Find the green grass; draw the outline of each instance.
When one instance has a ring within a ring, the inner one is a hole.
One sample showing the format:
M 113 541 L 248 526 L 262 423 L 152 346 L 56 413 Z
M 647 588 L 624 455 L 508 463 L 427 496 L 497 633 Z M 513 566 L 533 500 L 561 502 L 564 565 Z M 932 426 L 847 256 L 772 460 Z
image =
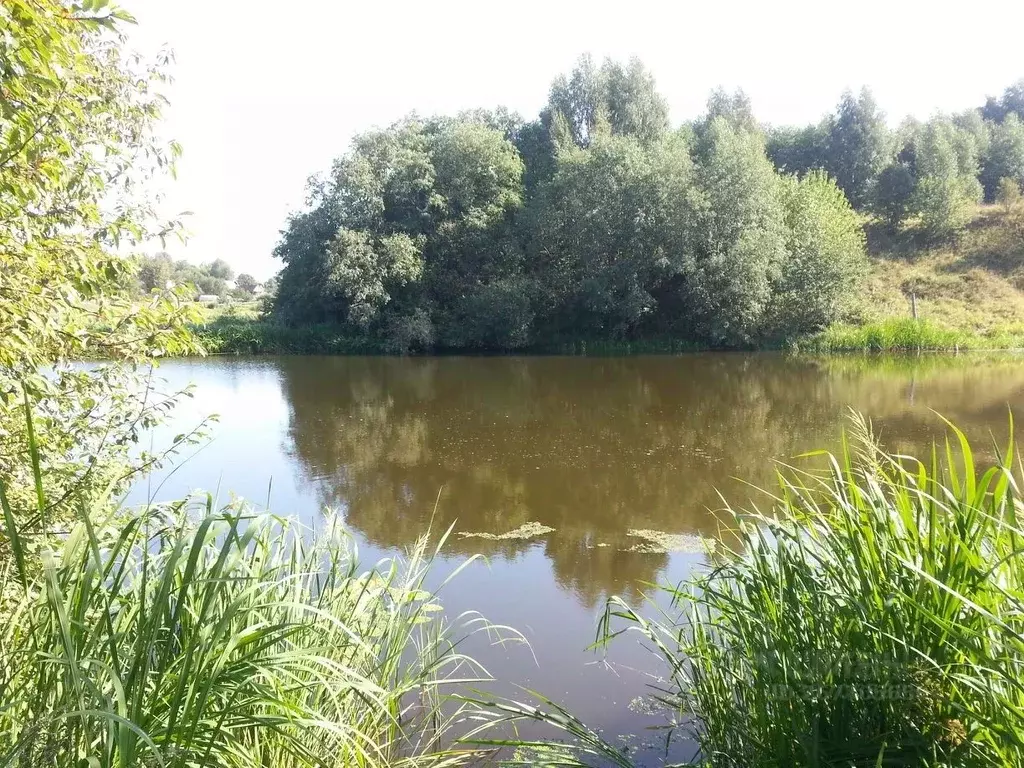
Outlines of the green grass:
M 287 520 L 231 508 L 215 511 L 210 503 L 199 509 L 178 505 L 129 513 L 91 506 L 65 537 L 33 547 L 18 536 L 12 510 L 5 508 L 5 532 L 17 557 L 9 559 L 0 648 L 0 766 L 86 766 L 93 768 L 217 766 L 222 768 L 462 765 L 481 758 L 480 749 L 455 743 L 451 729 L 470 706 L 453 696 L 466 684 L 487 677 L 458 647 L 463 637 L 483 630 L 517 638 L 471 616 L 450 625 L 425 582 L 435 551 L 423 541 L 406 557 L 361 572 L 341 523 L 328 520 L 316 537 Z
M 605 641 L 625 631 L 638 631 L 666 662 L 665 683 L 658 688 L 659 698 L 683 717 L 696 713 L 695 732 L 707 765 L 752 768 L 789 768 L 793 766 L 999 766 L 1024 765 L 1024 531 L 1018 518 L 1020 470 L 1009 447 L 997 467 L 975 467 L 971 447 L 958 431 L 924 463 L 880 452 L 862 423 L 853 449 L 828 458 L 826 473 L 784 472 L 770 511 L 737 514 L 740 545 L 716 559 L 710 571 L 693 583 L 670 590 L 677 610 L 653 622 L 619 600 L 611 601 L 602 627 Z
M 1024 347 L 1024 334 L 1017 336 L 1006 334 L 987 336 L 961 329 L 948 328 L 927 320 L 915 320 L 911 318 L 890 318 L 858 325 L 836 325 L 796 345 L 797 350 L 823 353 L 859 350 L 877 352 L 946 351 L 1007 349 Z

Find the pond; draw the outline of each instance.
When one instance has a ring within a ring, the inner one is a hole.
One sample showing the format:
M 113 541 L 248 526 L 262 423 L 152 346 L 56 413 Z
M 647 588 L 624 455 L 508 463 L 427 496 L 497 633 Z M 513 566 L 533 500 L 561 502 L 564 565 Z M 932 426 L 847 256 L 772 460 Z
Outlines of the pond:
M 768 502 L 745 483 L 770 485 L 777 461 L 793 462 L 804 451 L 837 447 L 851 408 L 866 414 L 887 448 L 918 455 L 944 430 L 936 411 L 956 422 L 992 456 L 990 434 L 1003 443 L 1008 430 L 1008 410 L 1024 407 L 1024 363 L 1017 357 L 801 358 L 761 353 L 612 358 L 556 357 L 456 357 L 400 358 L 341 357 L 221 358 L 166 361 L 157 372 L 172 388 L 194 382 L 195 393 L 151 439 L 157 448 L 210 413 L 220 415 L 205 443 L 136 486 L 128 501 L 178 498 L 195 488 L 213 491 L 225 502 L 232 493 L 314 525 L 325 507 L 338 511 L 355 536 L 365 565 L 410 547 L 428 529 L 436 535 L 455 526 L 438 573 L 449 572 L 473 553 L 485 554 L 443 589 L 449 616 L 476 609 L 492 621 L 519 629 L 531 644 L 493 647 L 479 639 L 470 648 L 499 679 L 543 692 L 607 735 L 638 734 L 665 719 L 636 704 L 659 669 L 646 650 L 627 638 L 616 644 L 607 658 L 588 650 L 607 596 L 617 594 L 639 602 L 651 582 L 679 582 L 704 560 L 692 544 L 698 535 L 714 539 L 727 521 L 719 493 L 737 506 Z M 554 530 L 531 539 L 463 537 L 460 533 L 503 534 L 535 522 Z M 638 529 L 679 535 L 667 549 L 634 534 Z

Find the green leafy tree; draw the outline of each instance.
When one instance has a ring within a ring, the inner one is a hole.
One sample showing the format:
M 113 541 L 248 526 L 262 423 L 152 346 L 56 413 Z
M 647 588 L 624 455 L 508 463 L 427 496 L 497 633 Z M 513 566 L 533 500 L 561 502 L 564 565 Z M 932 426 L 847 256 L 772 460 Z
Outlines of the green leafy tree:
M 985 120 L 1000 124 L 1009 114 L 1015 114 L 1019 119 L 1024 120 L 1024 79 L 1021 79 L 1006 88 L 1001 98 L 988 97 L 984 106 L 981 111 Z
M 216 277 L 205 272 L 199 271 L 191 277 L 189 282 L 195 286 L 200 295 L 217 296 L 222 296 L 226 294 L 228 289 L 227 282 L 221 278 Z
M 314 323 L 340 319 L 330 316 L 329 303 L 324 301 L 320 289 L 326 272 L 325 245 L 334 239 L 340 226 L 339 195 L 332 185 L 322 180 L 311 180 L 309 187 L 308 210 L 292 215 L 288 220 L 273 254 L 285 263 L 278 276 L 278 289 L 273 295 L 273 315 L 289 323 Z
M 599 68 L 588 54 L 581 57 L 570 76 L 560 76 L 552 84 L 545 116 L 549 129 L 561 118 L 567 131 L 567 138 L 580 147 L 588 146 L 599 123 L 604 121 L 613 135 L 632 136 L 643 142 L 656 141 L 669 129 L 667 101 L 656 91 L 654 79 L 635 57 L 624 65 L 607 58 Z
M 982 189 L 977 177 L 977 156 L 973 142 L 947 118 L 935 118 L 925 126 L 917 142 L 915 150 L 918 178 L 914 196 L 913 207 L 920 217 L 923 230 L 932 239 L 947 238 L 961 231 L 973 218 L 975 207 L 982 197 Z
M 772 293 L 767 335 L 776 338 L 793 338 L 820 330 L 841 318 L 851 303 L 859 277 L 865 272 L 867 264 L 863 231 L 858 216 L 834 181 L 821 171 L 814 171 L 799 180 L 788 178 L 784 186 L 787 238 L 787 255 Z
M 1004 177 L 999 182 L 995 198 L 997 203 L 1003 208 L 1004 212 L 1009 213 L 1019 206 L 1022 200 L 1022 194 L 1020 185 L 1016 180 Z
M 1019 184 L 1024 184 L 1024 121 L 1015 113 L 1010 112 L 1002 122 L 991 126 L 991 136 L 980 178 L 984 188 L 986 199 L 994 201 L 1001 178 L 1011 178 Z
M 227 293 L 228 289 L 227 281 L 210 273 L 210 264 L 196 265 L 184 260 L 174 263 L 171 273 L 171 281 L 176 285 L 181 286 L 194 300 L 199 294 L 221 296 Z
M 890 163 L 892 151 L 892 141 L 884 116 L 866 87 L 856 99 L 851 92 L 844 93 L 835 113 L 828 119 L 827 128 L 825 167 L 855 206 L 863 206 L 869 199 L 870 187 L 879 173 Z
M 528 198 L 532 196 L 542 183 L 549 180 L 554 174 L 556 166 L 555 156 L 556 148 L 552 135 L 550 114 L 546 111 L 540 118 L 522 126 L 515 137 L 514 144 L 524 164 L 524 196 Z
M 524 126 L 524 121 L 520 114 L 500 105 L 493 109 L 479 108 L 461 111 L 456 117 L 456 122 L 469 124 L 476 123 L 497 131 L 501 133 L 507 141 L 514 143 Z
M 235 288 L 250 296 L 254 294 L 259 284 L 253 276 L 247 273 L 240 273 L 235 279 Z
M 907 163 L 896 163 L 887 167 L 879 175 L 873 190 L 872 201 L 872 210 L 885 221 L 890 230 L 894 231 L 898 229 L 911 207 L 916 183 L 914 175 Z
M 896 154 L 895 163 L 905 165 L 915 178 L 917 174 L 916 155 L 916 144 L 924 126 L 920 121 L 912 117 L 906 117 L 900 124 L 894 134 L 894 150 Z
M 279 278 L 276 274 L 263 282 L 263 291 L 259 298 L 260 313 L 264 316 L 270 316 L 273 312 L 279 286 Z
M 827 133 L 826 127 L 821 125 L 810 125 L 803 128 L 784 127 L 771 129 L 767 136 L 767 152 L 778 171 L 803 175 L 814 169 L 825 168 Z
M 1020 120 L 1024 121 L 1024 79 L 1020 79 L 1006 88 L 1003 94 L 1001 103 L 1005 114 L 1015 114 Z
M 591 337 L 628 335 L 656 310 L 651 288 L 677 268 L 685 257 L 687 243 L 679 235 L 693 215 L 686 213 L 692 194 L 692 162 L 687 144 L 673 136 L 656 145 L 645 145 L 633 137 L 603 136 L 584 149 L 572 147 L 558 154 L 558 170 L 531 207 L 531 262 L 536 270 L 544 323 L 558 332 L 576 333 Z
M 510 298 L 520 292 L 508 288 L 516 284 L 522 270 L 521 251 L 512 231 L 513 217 L 523 204 L 523 163 L 514 146 L 500 134 L 485 126 L 456 122 L 434 135 L 431 146 L 440 214 L 439 226 L 425 242 L 425 287 L 432 305 L 440 339 L 446 345 L 477 345 L 485 341 L 472 335 L 473 329 L 480 329 L 490 340 L 502 335 L 513 345 L 529 325 L 529 311 L 514 317 L 507 316 L 513 305 L 504 300 L 494 306 L 495 325 L 491 326 L 480 314 L 487 296 Z M 507 326 L 507 333 L 499 333 L 497 328 Z
M 703 123 L 707 124 L 719 117 L 724 118 L 735 129 L 758 133 L 762 131 L 760 124 L 754 116 L 752 104 L 746 93 L 741 88 L 730 94 L 719 86 L 710 94 L 706 105 L 707 111 Z
M 222 259 L 217 259 L 205 266 L 205 272 L 211 276 L 226 282 L 231 280 L 234 275 L 233 270 L 229 264 Z
M 495 279 L 483 284 L 459 298 L 454 307 L 454 314 L 458 320 L 449 324 L 446 339 L 448 345 L 461 348 L 506 349 L 515 349 L 527 346 L 533 341 L 533 326 L 535 318 L 535 298 L 538 292 L 535 282 L 520 274 Z
M 4 21 L 2 86 L 4 114 L 0 122 L 0 326 L 0 365 L 9 370 L 27 371 L 47 362 L 88 355 L 95 344 L 108 353 L 134 356 L 165 344 L 175 350 L 189 341 L 176 319 L 182 311 L 169 296 L 141 306 L 116 294 L 135 264 L 113 253 L 113 246 L 129 247 L 149 236 L 150 211 L 129 192 L 145 171 L 138 166 L 138 153 L 147 148 L 157 168 L 169 167 L 177 153 L 176 147 L 164 148 L 153 140 L 152 124 L 163 102 L 154 88 L 161 78 L 159 70 L 135 71 L 121 55 L 116 38 L 109 32 L 129 16 L 108 6 L 98 12 L 72 11 L 56 0 L 4 5 L 0 17 Z M 100 325 L 119 329 L 100 338 L 88 332 Z M 106 300 L 99 307 L 92 300 L 101 296 Z M 109 204 L 115 194 L 118 205 Z
M 292 218 L 275 253 L 285 261 L 274 312 L 291 322 L 332 321 L 347 324 L 360 333 L 376 334 L 402 348 L 405 343 L 468 342 L 461 306 L 481 306 L 473 294 L 486 290 L 490 282 L 515 277 L 522 266 L 511 230 L 512 215 L 523 202 L 523 162 L 505 134 L 476 114 L 460 119 L 405 119 L 390 128 L 357 136 L 349 153 L 335 162 L 330 178 L 312 183 L 312 208 Z
M 977 151 L 979 159 L 985 158 L 988 154 L 991 137 L 991 127 L 984 119 L 979 109 L 970 109 L 953 116 L 952 120 L 957 129 L 971 136 Z
M 326 250 L 326 270 L 324 283 L 320 288 L 333 313 L 342 317 L 349 323 L 361 329 L 368 329 L 378 318 L 381 311 L 390 300 L 396 288 L 417 280 L 422 272 L 422 254 L 414 241 L 407 235 L 399 234 L 376 238 L 366 232 L 341 229 Z
M 17 0 L 0 5 L 0 412 L 0 477 L 17 509 L 32 499 L 24 402 L 35 412 L 35 439 L 56 505 L 72 489 L 121 488 L 129 474 L 148 460 L 130 452 L 140 429 L 159 416 L 158 407 L 143 404 L 130 388 L 132 366 L 108 365 L 86 370 L 65 365 L 66 361 L 95 357 L 141 361 L 156 352 L 182 352 L 195 347 L 185 323 L 194 317 L 182 295 L 166 291 L 137 301 L 123 288 L 132 282 L 139 261 L 121 256 L 157 235 L 175 229 L 155 219 L 145 201 L 133 194 L 143 180 L 172 166 L 179 150 L 156 141 L 153 128 L 164 102 L 160 92 L 163 60 L 149 70 L 123 55 L 117 31 L 131 17 L 107 3 L 68 4 L 54 0 Z M 35 520 L 44 523 L 60 510 L 33 506 Z
M 504 110 L 472 110 L 451 118 L 407 118 L 384 130 L 361 134 L 325 177 L 311 180 L 309 208 L 290 219 L 275 253 L 285 262 L 273 314 L 288 323 L 335 322 L 354 335 L 373 337 L 395 351 L 431 347 L 515 349 L 549 335 L 621 338 L 661 333 L 722 346 L 742 346 L 810 332 L 839 317 L 863 250 L 856 221 L 834 185 L 810 170 L 827 162 L 829 149 L 872 145 L 880 117 L 867 95 L 852 103 L 854 115 L 777 141 L 779 167 L 806 175 L 805 183 L 780 177 L 766 154 L 765 137 L 744 94 L 712 93 L 706 118 L 668 132 L 667 111 L 640 62 L 596 64 L 585 56 L 571 75 L 557 79 L 539 119 L 526 123 Z M 860 156 L 850 150 L 857 178 Z
M 696 230 L 692 253 L 685 268 L 686 301 L 698 337 L 715 344 L 740 345 L 752 343 L 761 336 L 773 288 L 786 257 L 784 186 L 765 153 L 764 144 L 759 136 L 734 127 L 720 116 L 709 123 L 697 160 L 696 175 L 700 199 L 695 222 Z
M 165 290 L 172 281 L 173 263 L 169 255 L 165 253 L 159 253 L 155 255 L 143 257 L 140 262 L 137 278 L 141 291 L 147 294 L 155 290 Z

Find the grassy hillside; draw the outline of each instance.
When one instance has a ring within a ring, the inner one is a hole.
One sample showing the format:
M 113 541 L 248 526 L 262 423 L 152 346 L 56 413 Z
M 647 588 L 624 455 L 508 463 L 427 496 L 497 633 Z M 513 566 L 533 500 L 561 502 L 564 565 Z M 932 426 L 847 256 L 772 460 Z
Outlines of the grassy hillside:
M 1007 212 L 995 206 L 981 206 L 970 226 L 953 242 L 940 246 L 927 245 L 913 227 L 897 234 L 887 233 L 882 225 L 867 224 L 870 265 L 850 324 L 829 329 L 810 345 L 825 349 L 846 349 L 915 347 L 968 348 L 1024 347 L 1024 210 Z M 911 296 L 916 295 L 919 324 L 911 321 Z

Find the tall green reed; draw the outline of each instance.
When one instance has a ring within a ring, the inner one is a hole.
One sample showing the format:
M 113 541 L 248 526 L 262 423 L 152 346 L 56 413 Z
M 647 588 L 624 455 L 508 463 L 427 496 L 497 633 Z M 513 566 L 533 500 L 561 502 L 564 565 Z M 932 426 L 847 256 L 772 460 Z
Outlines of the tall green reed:
M 32 547 L 19 536 L 13 513 L 5 503 L 5 530 L 15 557 L 7 559 L 8 574 L 21 584 L 5 601 L 0 639 L 0 766 L 78 765 L 96 768 L 139 766 L 442 766 L 463 764 L 480 756 L 479 749 L 459 746 L 454 728 L 469 715 L 456 690 L 487 678 L 486 671 L 459 650 L 462 640 L 476 632 L 497 633 L 497 640 L 517 638 L 474 615 L 447 621 L 426 580 L 437 550 L 424 539 L 406 556 L 360 572 L 349 537 L 337 520 L 328 520 L 316 535 L 288 520 L 239 508 L 214 509 L 210 501 L 198 508 L 180 504 L 128 512 L 94 501 L 65 536 Z
M 951 351 L 975 349 L 1003 349 L 1020 347 L 1020 340 L 1002 336 L 986 337 L 979 333 L 942 327 L 926 320 L 917 320 L 910 318 L 889 318 L 860 325 L 833 325 L 818 334 L 796 343 L 795 347 L 801 351 L 824 353 L 846 351 L 898 352 L 933 350 Z
M 1014 462 L 1012 443 L 989 468 L 979 467 L 967 438 L 950 425 L 951 439 L 925 462 L 881 452 L 864 422 L 857 421 L 853 440 L 839 456 L 825 455 L 825 473 L 783 471 L 770 512 L 736 513 L 740 545 L 720 555 L 695 582 L 670 589 L 676 609 L 653 620 L 619 600 L 611 600 L 601 628 L 604 642 L 626 631 L 638 632 L 666 662 L 665 682 L 655 694 L 683 718 L 692 718 L 706 765 L 745 767 L 936 765 L 961 766 L 1011 766 L 1024 764 L 1024 532 L 1019 521 L 1021 472 Z

